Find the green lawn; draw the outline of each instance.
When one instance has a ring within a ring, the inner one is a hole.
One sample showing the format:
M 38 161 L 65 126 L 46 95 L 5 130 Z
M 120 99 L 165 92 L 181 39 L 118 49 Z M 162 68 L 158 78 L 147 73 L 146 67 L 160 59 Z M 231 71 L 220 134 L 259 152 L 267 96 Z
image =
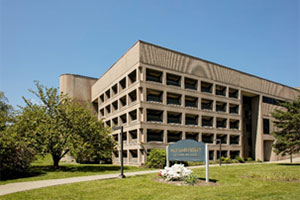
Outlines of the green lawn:
M 2 181 L 0 179 L 0 185 L 6 184 L 8 183 L 19 182 L 39 180 L 53 179 L 73 177 L 81 176 L 96 175 L 102 174 L 119 173 L 120 171 L 120 166 L 107 164 L 79 164 L 71 163 L 73 164 L 68 164 L 61 162 L 60 167 L 56 169 L 52 167 L 52 163 L 51 156 L 47 155 L 44 159 L 39 157 L 36 161 L 32 163 L 32 166 L 29 174 L 25 175 L 27 177 L 21 178 Z M 131 166 L 124 166 L 124 170 L 128 172 L 146 170 L 138 167 Z
M 103 180 L 70 184 L 68 185 L 56 186 L 1 196 L 0 199 L 92 199 L 134 199 L 138 200 L 155 199 L 187 200 L 200 199 L 272 199 L 276 200 L 281 199 L 299 199 L 300 195 L 300 165 L 278 164 L 256 164 L 252 165 L 227 166 L 217 167 L 210 167 L 210 178 L 216 180 L 218 184 L 217 186 L 179 186 L 166 184 L 153 181 L 153 179 L 157 178 L 157 174 L 153 174 L 131 177 L 124 179 L 119 179 Z M 204 178 L 205 173 L 205 169 L 195 169 L 194 172 Z

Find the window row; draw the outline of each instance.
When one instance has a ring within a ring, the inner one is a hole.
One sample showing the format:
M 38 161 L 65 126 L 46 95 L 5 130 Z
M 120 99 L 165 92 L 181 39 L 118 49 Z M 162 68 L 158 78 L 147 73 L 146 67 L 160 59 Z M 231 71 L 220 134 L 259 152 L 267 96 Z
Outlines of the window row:
M 202 98 L 201 97 L 201 102 L 199 106 L 199 98 L 197 97 L 167 92 L 166 95 L 166 104 L 168 105 L 172 105 L 183 106 L 189 108 L 194 108 L 198 109 L 199 107 L 203 110 L 214 110 L 217 112 L 227 112 L 228 103 L 220 101 L 215 101 L 215 105 L 213 100 Z M 146 101 L 150 102 L 154 102 L 163 103 L 164 96 L 164 92 L 159 90 L 149 89 L 147 87 L 146 94 Z M 239 105 L 237 104 L 233 104 L 229 103 L 229 107 L 228 112 L 234 114 L 239 114 Z M 215 109 L 212 108 L 215 107 Z
M 128 87 L 132 84 L 136 82 L 137 80 L 137 74 L 136 70 L 134 70 L 125 77 L 121 79 L 118 83 L 114 84 L 111 88 L 107 89 L 104 93 L 100 95 L 100 103 L 104 103 L 105 102 L 112 97 Z
M 144 150 L 140 149 L 141 150 L 135 149 L 131 149 L 129 150 L 123 150 L 123 156 L 125 163 L 129 161 L 130 162 L 138 162 L 138 151 L 140 151 L 140 155 L 142 155 L 146 153 L 148 157 L 151 150 L 152 149 L 148 149 L 147 152 L 147 154 Z M 238 156 L 240 156 L 240 151 L 238 150 L 225 150 L 221 151 L 221 157 L 230 157 L 231 159 L 235 159 Z M 209 160 L 215 160 L 219 159 L 220 154 L 219 150 L 209 150 Z M 120 151 L 115 151 L 113 154 L 113 160 L 119 162 L 118 159 L 120 158 L 119 153 L 120 155 Z
M 186 132 L 185 135 L 185 139 L 189 139 L 197 141 L 202 141 L 202 142 L 212 144 L 220 144 L 216 141 L 221 141 L 221 144 L 232 145 L 239 145 L 240 143 L 240 136 L 238 135 L 219 134 L 207 133 L 201 133 L 201 140 L 200 139 L 200 133 L 196 132 Z M 164 142 L 164 130 L 154 129 L 147 129 L 147 137 L 146 142 Z M 169 131 L 168 129 L 167 133 L 166 140 L 167 143 L 176 142 L 183 139 L 183 135 L 182 131 Z
M 184 89 L 197 90 L 195 91 L 199 90 L 204 93 L 208 93 L 213 94 L 213 90 L 214 90 L 214 94 L 220 96 L 229 96 L 227 97 L 238 99 L 239 97 L 239 90 L 232 88 L 228 88 L 225 86 L 220 85 L 204 81 L 200 81 L 200 82 L 196 79 L 188 78 L 186 77 L 182 78 L 182 76 L 170 73 L 166 73 L 166 82 L 165 80 L 166 85 L 181 87 L 182 87 L 182 83 Z M 161 71 L 146 68 L 146 81 L 161 83 L 163 83 L 163 72 Z M 199 86 L 197 85 L 200 84 Z
M 129 104 L 137 101 L 137 92 L 138 91 L 134 90 L 129 93 L 121 97 L 117 100 L 116 100 L 110 104 L 106 106 L 105 107 L 100 109 L 100 116 L 102 117 L 107 115 L 111 113 L 119 110 Z
M 182 124 L 182 119 L 184 116 L 185 121 L 184 125 L 188 125 L 199 126 L 199 122 L 200 123 L 202 127 L 214 127 L 214 120 L 216 120 L 216 128 L 222 128 L 239 129 L 239 127 L 240 121 L 235 119 L 220 118 L 218 117 L 206 116 L 202 115 L 200 122 L 199 120 L 199 115 L 191 114 L 185 114 L 185 116 L 181 113 L 167 111 L 167 116 L 166 123 L 171 124 Z M 163 122 L 163 115 L 164 111 L 161 110 L 147 109 L 146 114 L 146 121 L 149 122 Z
M 137 109 L 136 109 L 134 110 L 133 110 L 127 113 L 125 113 L 119 116 L 114 118 L 111 120 L 109 120 L 105 121 L 105 125 L 109 127 L 112 127 L 122 125 L 127 123 L 128 121 L 129 123 L 137 120 Z

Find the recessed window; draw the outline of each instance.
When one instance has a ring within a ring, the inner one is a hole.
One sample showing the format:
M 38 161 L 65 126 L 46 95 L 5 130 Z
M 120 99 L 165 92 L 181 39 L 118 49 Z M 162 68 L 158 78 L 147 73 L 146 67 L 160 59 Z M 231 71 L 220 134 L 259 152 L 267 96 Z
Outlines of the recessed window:
M 237 89 L 229 88 L 229 97 L 232 98 L 238 99 L 238 97 L 239 91 Z
M 162 72 L 160 71 L 150 69 L 146 69 L 146 81 L 148 81 L 162 83 Z
M 216 101 L 216 111 L 219 112 L 226 112 L 227 107 L 227 103 L 218 101 Z
M 219 144 L 219 141 L 221 141 L 221 144 L 227 144 L 227 135 L 225 134 L 218 134 L 216 135 L 217 143 L 215 144 Z
M 108 105 L 105 107 L 108 114 L 111 112 L 111 108 L 110 105 Z
M 137 120 L 137 110 L 132 110 L 134 111 L 129 112 L 130 120 L 133 121 Z
M 214 141 L 214 134 L 210 133 L 202 133 L 202 142 L 207 143 L 211 143 L 211 145 Z
M 179 94 L 171 93 L 167 93 L 167 104 L 170 105 L 181 105 L 181 95 Z
M 129 150 L 131 157 L 132 158 L 136 158 L 134 159 L 138 158 L 138 155 L 137 150 Z
M 239 156 L 240 158 L 240 151 L 230 151 L 230 158 L 233 159 L 234 159 Z
M 163 91 L 155 90 L 151 89 L 147 89 L 147 101 L 152 102 L 158 102 L 162 103 L 163 101 Z
M 110 127 L 111 125 L 111 123 L 109 119 L 107 122 L 106 120 L 106 126 Z
M 137 138 L 137 130 L 131 130 L 133 131 L 129 131 L 129 133 L 131 140 L 136 140 Z
M 269 119 L 265 119 L 264 117 L 263 122 L 263 133 L 266 134 L 270 134 L 270 120 Z
M 112 104 L 114 111 L 118 110 L 118 101 L 117 100 L 112 103 Z
M 229 104 L 229 112 L 232 114 L 239 114 L 239 105 L 235 104 Z
M 136 77 L 136 70 L 135 70 L 128 75 L 130 85 L 131 83 L 132 85 L 135 81 L 136 83 L 137 78 Z
M 120 102 L 122 107 L 126 106 L 127 104 L 126 95 L 125 95 L 119 99 Z
M 186 132 L 186 139 L 190 139 L 193 140 L 198 141 L 198 136 L 200 135 L 196 132 Z
M 226 87 L 225 86 L 217 85 L 216 86 L 216 95 L 222 96 L 226 96 Z
M 172 142 L 176 142 L 182 139 L 182 132 L 180 131 L 168 131 L 167 134 L 168 134 L 167 137 L 168 143 Z
M 186 114 L 185 117 L 185 125 L 191 125 L 198 126 L 198 115 L 188 114 Z
M 101 109 L 100 110 L 101 116 L 104 116 L 104 108 L 103 108 Z
M 201 82 L 201 92 L 210 93 L 212 93 L 213 84 L 211 83 L 206 82 L 202 81 Z
M 202 116 L 202 127 L 213 127 L 213 117 L 206 116 Z
M 185 107 L 187 107 L 198 108 L 198 98 L 196 97 L 189 96 L 185 96 Z
M 104 101 L 104 94 L 100 95 L 100 102 L 103 103 Z
M 181 124 L 181 118 L 182 114 L 180 113 L 172 112 L 168 112 L 167 115 L 167 123 L 172 124 Z
M 118 93 L 118 85 L 116 84 L 112 87 L 112 91 L 114 95 Z
M 188 78 L 185 77 L 184 80 L 185 85 L 185 89 L 197 90 L 198 81 L 194 79 Z
M 127 122 L 127 117 L 126 113 L 122 115 L 121 114 L 120 119 L 122 124 L 128 123 Z
M 112 119 L 112 122 L 113 126 L 118 126 L 118 117 L 116 117 Z
M 110 89 L 109 89 L 104 93 L 106 94 L 106 98 L 109 99 L 110 97 Z
M 147 142 L 163 142 L 163 130 L 149 129 L 147 129 Z
M 217 118 L 217 125 L 216 123 L 217 127 L 218 128 L 226 128 L 227 126 L 227 119 L 221 118 Z
M 201 99 L 201 109 L 204 110 L 213 110 L 213 100 L 205 99 Z
M 135 102 L 137 99 L 137 94 L 136 90 L 134 90 L 128 94 L 130 102 Z
M 240 136 L 236 135 L 230 135 L 230 145 L 239 145 Z
M 181 84 L 181 76 L 175 75 L 176 74 L 171 74 L 167 73 L 167 85 L 179 86 L 180 88 Z
M 221 151 L 221 156 L 222 157 L 227 158 L 228 156 L 228 152 L 226 151 Z M 219 159 L 220 157 L 220 152 L 219 154 L 220 151 L 217 151 L 217 159 Z
M 126 77 L 124 77 L 119 83 L 121 91 L 122 90 L 126 88 Z
M 230 129 L 234 129 L 238 130 L 239 128 L 239 120 L 231 119 L 230 120 Z
M 163 111 L 159 110 L 149 109 L 147 109 L 147 122 L 163 122 Z

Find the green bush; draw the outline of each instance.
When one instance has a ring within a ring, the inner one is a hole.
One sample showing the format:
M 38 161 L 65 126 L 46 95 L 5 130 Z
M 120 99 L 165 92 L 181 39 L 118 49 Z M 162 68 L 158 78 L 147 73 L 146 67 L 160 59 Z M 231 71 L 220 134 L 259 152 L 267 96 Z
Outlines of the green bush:
M 29 147 L 27 143 L 16 135 L 17 134 L 12 134 L 8 133 L 5 131 L 1 132 L 0 133 L 0 179 L 2 180 L 15 178 L 19 177 L 26 176 L 27 173 L 29 169 L 31 163 L 35 158 L 36 153 L 34 149 Z
M 245 161 L 242 157 L 238 156 L 236 156 L 235 159 L 236 160 L 241 163 L 244 163 Z
M 189 185 L 194 185 L 197 181 L 199 178 L 197 175 L 190 174 L 192 175 L 187 176 L 189 177 L 184 178 L 184 182 Z
M 146 162 L 147 167 L 152 168 L 160 168 L 160 169 L 164 167 L 166 162 L 166 151 L 162 149 L 152 149 L 150 152 L 148 157 L 147 158 L 147 164 Z
M 247 160 L 249 162 L 253 161 L 254 160 L 250 157 L 248 157 Z

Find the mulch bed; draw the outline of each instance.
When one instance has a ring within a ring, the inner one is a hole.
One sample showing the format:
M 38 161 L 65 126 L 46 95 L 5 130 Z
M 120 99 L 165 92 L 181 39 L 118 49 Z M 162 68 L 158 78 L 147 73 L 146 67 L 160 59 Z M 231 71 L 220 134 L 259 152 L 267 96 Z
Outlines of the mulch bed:
M 168 181 L 162 178 L 157 178 L 153 179 L 153 181 L 162 183 L 175 185 L 180 186 L 216 186 L 220 185 L 216 182 L 205 182 L 205 180 L 199 179 L 197 181 L 194 185 L 187 184 L 183 181 Z

